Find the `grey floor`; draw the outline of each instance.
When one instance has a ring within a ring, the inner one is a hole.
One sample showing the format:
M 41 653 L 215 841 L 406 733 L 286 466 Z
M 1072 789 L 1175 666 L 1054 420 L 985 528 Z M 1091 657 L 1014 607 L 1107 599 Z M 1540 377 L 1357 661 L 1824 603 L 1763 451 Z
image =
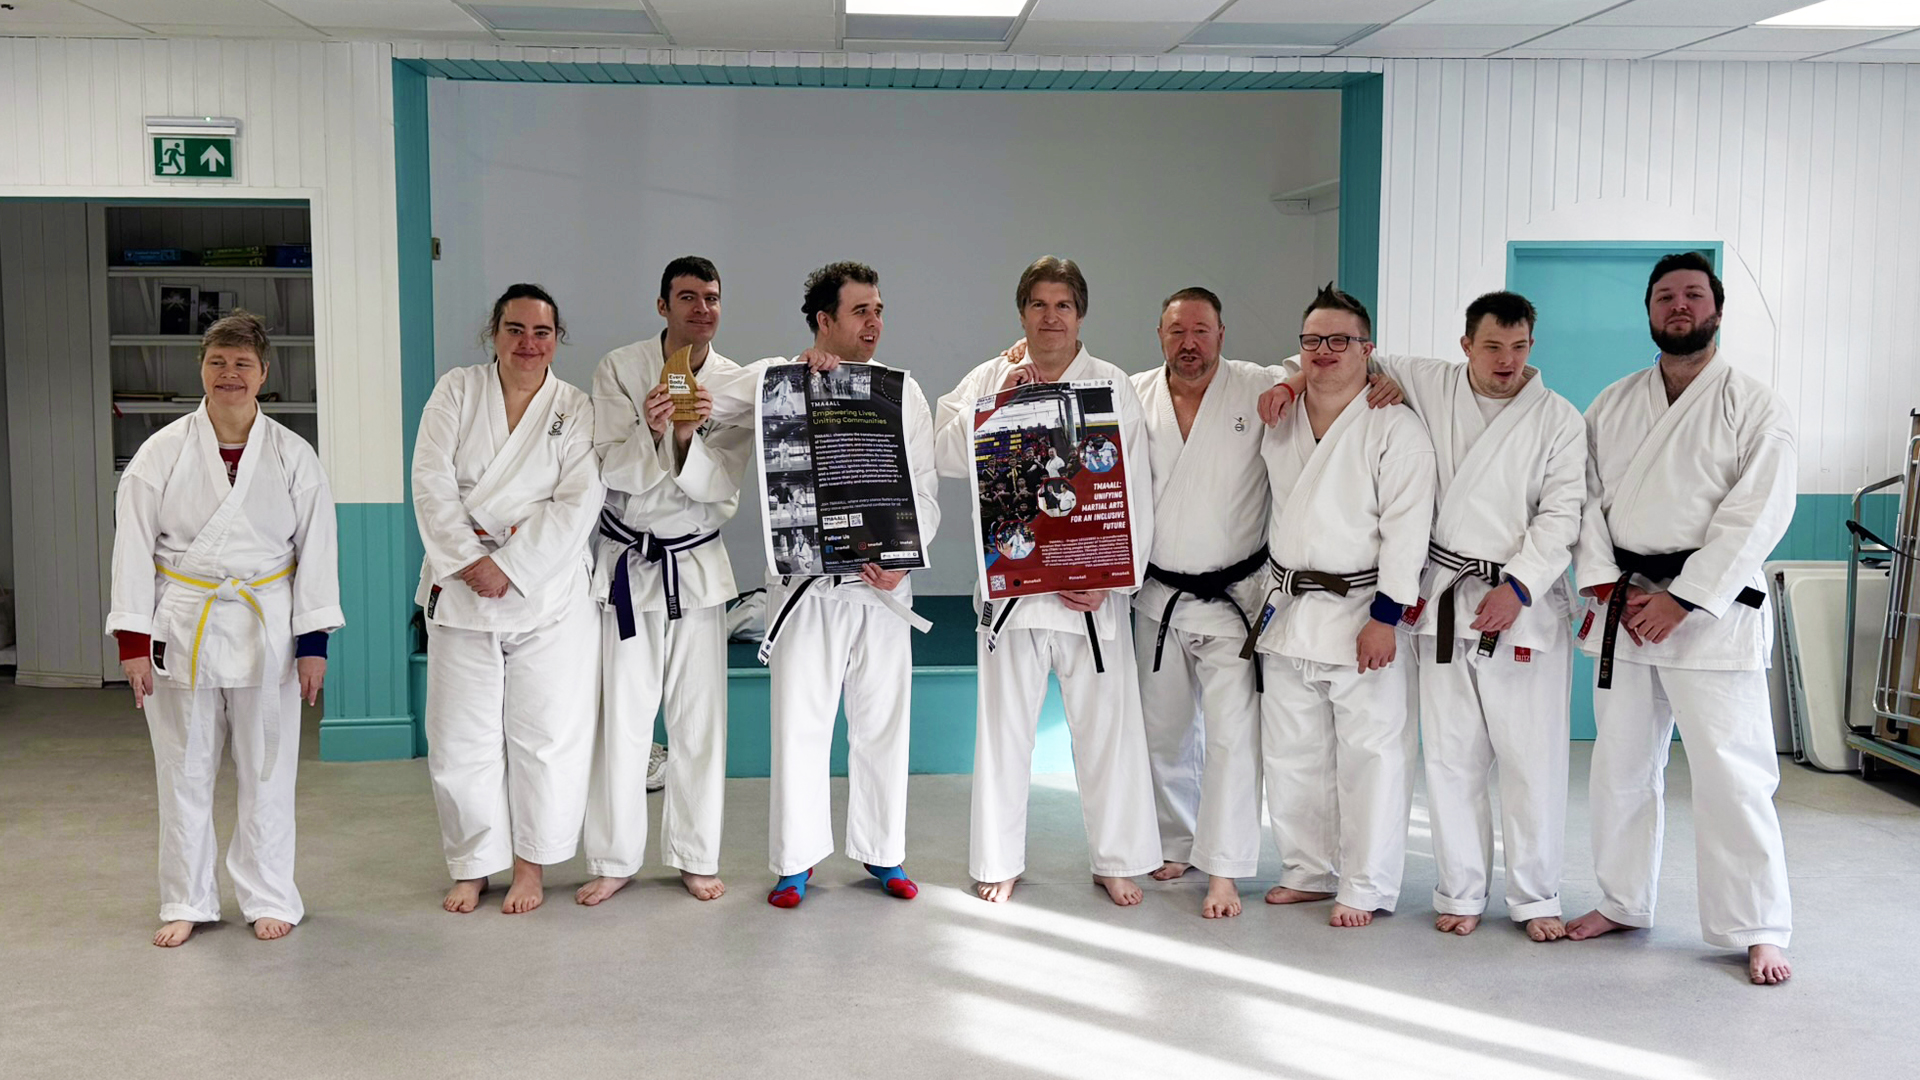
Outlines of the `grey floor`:
M 699 904 L 658 868 L 598 910 L 570 902 L 582 863 L 554 867 L 545 908 L 508 918 L 494 905 L 460 918 L 437 907 L 445 882 L 424 762 L 322 764 L 309 726 L 300 784 L 300 874 L 309 920 L 281 942 L 256 942 L 234 913 L 178 950 L 156 949 L 152 764 L 144 726 L 123 693 L 0 688 L 0 847 L 6 870 L 0 957 L 0 1075 L 7 1077 L 304 1077 L 500 1075 L 1026 1077 L 1564 1078 L 1850 1077 L 1920 1075 L 1910 1031 L 1920 946 L 1904 927 L 1920 891 L 1920 786 L 1821 774 L 1785 762 L 1780 802 L 1793 868 L 1796 979 L 1781 989 L 1747 986 L 1740 957 L 1714 953 L 1698 941 L 1685 764 L 1675 753 L 1660 927 L 1586 943 L 1530 944 L 1501 913 L 1466 940 L 1432 931 L 1424 812 L 1416 811 L 1402 911 L 1365 929 L 1329 929 L 1324 905 L 1279 909 L 1258 902 L 1275 869 L 1245 886 L 1247 914 L 1224 922 L 1199 918 L 1202 878 L 1149 886 L 1142 907 L 1116 910 L 1087 882 L 1083 835 L 1070 777 L 1037 778 L 1027 877 L 1010 906 L 988 906 L 966 892 L 967 777 L 914 778 L 909 866 L 924 890 L 912 904 L 887 898 L 848 860 L 824 864 L 800 910 L 765 905 L 766 782 L 730 783 L 723 900 Z M 1576 743 L 1566 896 L 1573 914 L 1594 900 L 1585 815 L 1586 746 Z M 219 811 L 223 840 L 232 823 L 230 767 Z

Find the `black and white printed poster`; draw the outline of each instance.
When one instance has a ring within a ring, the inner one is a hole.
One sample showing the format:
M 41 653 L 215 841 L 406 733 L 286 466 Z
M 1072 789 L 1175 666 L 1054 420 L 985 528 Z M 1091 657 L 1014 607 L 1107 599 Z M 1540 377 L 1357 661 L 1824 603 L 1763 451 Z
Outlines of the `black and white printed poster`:
M 756 435 L 768 564 L 773 574 L 783 576 L 852 575 L 871 562 L 893 571 L 925 567 L 903 415 L 906 372 L 871 363 L 843 363 L 830 372 L 811 372 L 804 363 L 770 364 L 763 370 L 757 396 Z

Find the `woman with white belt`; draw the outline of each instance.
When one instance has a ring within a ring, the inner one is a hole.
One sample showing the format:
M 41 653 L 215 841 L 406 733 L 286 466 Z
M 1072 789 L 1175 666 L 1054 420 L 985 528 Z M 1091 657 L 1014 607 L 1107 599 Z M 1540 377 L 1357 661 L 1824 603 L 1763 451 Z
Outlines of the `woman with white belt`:
M 313 704 L 324 682 L 328 633 L 345 623 L 339 603 L 334 503 L 314 448 L 261 411 L 256 400 L 268 369 L 270 342 L 258 318 L 239 310 L 213 324 L 203 336 L 198 360 L 206 396 L 200 407 L 147 438 L 130 462 L 118 486 L 108 632 L 115 637 L 136 704 L 144 709 L 154 748 L 158 789 L 160 917 L 156 946 L 180 946 L 198 925 L 220 919 L 211 804 L 223 746 L 230 734 L 238 784 L 238 817 L 226 859 L 242 913 L 261 941 L 284 937 L 305 912 L 293 878 L 295 851 L 294 802 L 302 699 Z
M 600 621 L 591 593 L 589 543 L 604 496 L 593 447 L 591 399 L 548 370 L 566 330 L 553 299 L 537 285 L 516 284 L 495 301 L 486 334 L 494 356 L 489 363 L 454 369 L 439 380 L 422 415 L 412 463 L 413 499 L 426 554 L 415 601 L 424 608 L 429 635 L 426 722 L 430 772 L 452 887 L 442 904 L 448 912 L 472 912 L 491 875 L 512 868 L 512 880 L 501 910 L 510 914 L 531 911 L 543 901 L 543 867 L 574 856 L 584 815 L 595 723 Z

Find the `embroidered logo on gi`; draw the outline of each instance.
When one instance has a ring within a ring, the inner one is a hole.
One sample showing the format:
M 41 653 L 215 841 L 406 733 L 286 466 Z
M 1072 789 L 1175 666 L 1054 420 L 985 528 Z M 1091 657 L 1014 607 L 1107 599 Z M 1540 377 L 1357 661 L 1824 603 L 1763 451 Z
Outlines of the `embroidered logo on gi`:
M 1524 647 L 1514 647 L 1514 660 L 1518 663 L 1530 663 L 1531 657 L 1531 652 L 1530 648 Z
M 163 640 L 155 639 L 151 641 L 150 657 L 153 668 L 163 675 L 167 674 L 166 654 L 167 642 Z
M 1580 630 L 1577 636 L 1578 640 L 1584 640 L 1588 635 L 1594 621 L 1594 614 L 1590 609 L 1586 614 Z
M 1405 610 L 1403 614 L 1403 623 L 1409 626 L 1416 625 L 1428 600 L 1422 598 L 1415 604 Z
M 1235 417 L 1234 424 L 1234 430 L 1238 433 L 1243 433 L 1246 429 L 1245 417 Z
M 434 585 L 431 590 L 428 603 L 426 609 L 426 617 L 429 619 L 433 618 L 442 590 L 442 586 Z
M 563 426 L 564 422 L 567 418 L 567 414 L 563 413 L 556 413 L 548 433 L 551 438 L 562 434 Z

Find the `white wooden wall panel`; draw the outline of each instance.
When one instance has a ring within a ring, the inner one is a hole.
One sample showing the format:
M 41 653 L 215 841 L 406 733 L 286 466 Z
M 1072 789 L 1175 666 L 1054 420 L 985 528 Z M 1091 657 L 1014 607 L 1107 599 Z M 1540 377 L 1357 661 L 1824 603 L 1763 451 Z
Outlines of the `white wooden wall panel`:
M 1723 339 L 1731 359 L 1777 387 L 1799 412 L 1803 493 L 1845 492 L 1894 472 L 1908 432 L 1907 411 L 1920 405 L 1920 157 L 1920 66 L 1807 63 L 1421 60 L 1387 62 L 1380 316 L 1383 348 L 1446 355 L 1458 336 L 1458 315 L 1473 296 L 1504 284 L 1507 242 L 1514 240 L 1719 240 L 1726 246 L 1729 313 Z
M 389 44 L 227 40 L 73 40 L 0 38 L 0 142 L 14 151 L 0 156 L 0 197 L 179 198 L 303 198 L 312 200 L 315 236 L 315 293 L 321 451 L 338 501 L 394 503 L 403 499 L 391 69 Z M 237 184 L 168 184 L 148 179 L 144 115 L 230 115 L 242 120 Z

